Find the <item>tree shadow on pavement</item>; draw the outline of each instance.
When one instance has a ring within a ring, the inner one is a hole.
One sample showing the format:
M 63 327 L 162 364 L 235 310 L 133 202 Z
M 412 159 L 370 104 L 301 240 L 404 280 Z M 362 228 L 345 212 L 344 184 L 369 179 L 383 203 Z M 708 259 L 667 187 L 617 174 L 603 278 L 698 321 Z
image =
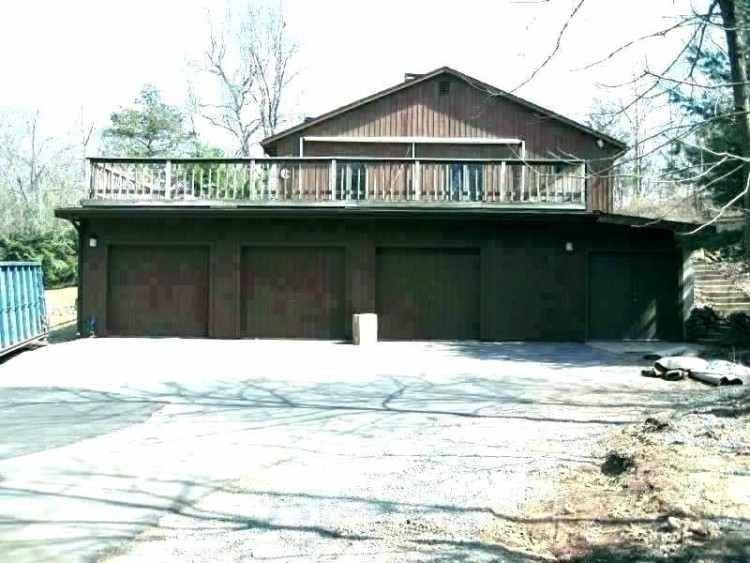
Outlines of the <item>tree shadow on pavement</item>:
M 567 342 L 485 342 L 458 341 L 444 343 L 445 347 L 453 354 L 475 359 L 484 360 L 519 362 L 532 362 L 543 366 L 547 368 L 558 369 L 593 367 L 610 367 L 617 366 L 650 365 L 650 362 L 632 354 L 618 354 L 583 344 Z
M 112 343 L 65 343 L 80 355 L 87 377 L 44 387 L 5 386 L 0 397 L 0 447 L 26 442 L 55 447 L 39 438 L 57 432 L 77 440 L 100 437 L 74 455 L 47 456 L 42 462 L 23 465 L 24 456 L 0 461 L 0 523 L 0 559 L 18 561 L 32 550 L 60 547 L 49 559 L 70 560 L 84 547 L 89 552 L 118 543 L 158 524 L 162 531 L 193 533 L 259 533 L 294 534 L 329 541 L 392 544 L 391 539 L 358 524 L 339 526 L 324 517 L 340 503 L 356 505 L 373 521 L 371 514 L 415 518 L 513 518 L 472 501 L 474 493 L 441 504 L 424 499 L 447 498 L 458 489 L 483 474 L 532 463 L 589 464 L 598 462 L 568 446 L 585 436 L 643 419 L 644 413 L 679 406 L 681 398 L 659 390 L 590 378 L 569 377 L 556 367 L 593 367 L 601 364 L 602 354 L 573 344 L 568 355 L 553 346 L 495 345 L 460 346 L 455 353 L 495 358 L 496 362 L 457 362 L 457 366 L 444 366 L 443 355 L 422 368 L 420 356 L 402 371 L 369 371 L 355 351 L 329 369 L 329 364 L 307 366 L 282 345 L 273 347 L 268 366 L 243 348 L 241 358 L 257 360 L 216 365 L 216 356 L 202 356 L 213 348 L 200 341 L 185 348 L 146 346 L 151 352 L 168 350 L 170 361 L 159 364 L 172 371 L 160 374 L 149 358 L 86 354 L 91 349 L 110 351 Z M 409 552 L 428 561 L 530 561 L 532 556 L 482 539 L 480 534 L 458 539 L 441 529 L 429 534 L 406 526 L 397 538 Z M 380 478 L 369 490 L 339 488 L 334 480 L 330 496 L 306 487 L 319 474 L 334 479 L 355 470 L 366 470 L 376 457 L 389 459 Z M 430 478 L 421 496 L 384 490 L 386 481 L 407 482 L 432 466 L 447 485 Z M 237 464 L 239 474 L 264 472 L 270 476 L 264 486 L 226 485 L 239 477 L 221 477 L 224 464 Z M 235 511 L 208 509 L 198 502 L 215 492 L 243 497 Z M 287 459 L 302 459 L 298 491 L 278 481 Z M 257 507 L 288 508 L 296 502 L 304 508 L 298 521 L 289 522 Z M 128 362 L 124 374 L 135 374 L 107 390 L 97 387 L 120 362 Z M 116 441 L 113 433 L 148 419 L 128 442 Z M 188 518 L 190 526 L 172 529 L 171 517 Z M 28 535 L 33 528 L 45 531 L 45 541 Z M 235 347 L 234 343 L 220 343 L 219 352 Z M 388 365 L 400 367 L 395 354 Z M 259 456 L 248 460 L 236 459 L 241 455 Z M 524 363 L 530 371 L 518 373 Z

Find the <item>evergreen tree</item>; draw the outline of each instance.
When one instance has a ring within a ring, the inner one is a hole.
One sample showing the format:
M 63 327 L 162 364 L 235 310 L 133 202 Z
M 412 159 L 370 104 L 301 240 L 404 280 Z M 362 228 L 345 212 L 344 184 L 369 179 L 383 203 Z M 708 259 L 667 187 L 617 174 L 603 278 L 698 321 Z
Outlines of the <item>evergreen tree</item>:
M 726 155 L 742 155 L 742 145 L 735 122 L 736 118 L 732 96 L 729 63 L 726 53 L 717 49 L 709 50 L 691 47 L 688 54 L 688 64 L 694 66 L 701 82 L 714 87 L 698 89 L 691 87 L 676 88 L 669 92 L 671 101 L 679 106 L 686 116 L 694 122 L 694 133 L 686 138 L 676 140 L 671 147 L 670 167 L 674 176 L 681 179 L 693 178 L 700 194 L 719 205 L 725 204 L 744 189 L 741 162 Z M 740 207 L 743 202 L 738 202 L 736 206 Z
M 103 131 L 103 136 L 106 153 L 111 156 L 146 157 L 202 156 L 209 150 L 198 142 L 194 133 L 187 132 L 182 112 L 176 107 L 163 102 L 159 90 L 152 85 L 148 84 L 143 87 L 132 108 L 123 108 L 111 114 L 111 125 Z

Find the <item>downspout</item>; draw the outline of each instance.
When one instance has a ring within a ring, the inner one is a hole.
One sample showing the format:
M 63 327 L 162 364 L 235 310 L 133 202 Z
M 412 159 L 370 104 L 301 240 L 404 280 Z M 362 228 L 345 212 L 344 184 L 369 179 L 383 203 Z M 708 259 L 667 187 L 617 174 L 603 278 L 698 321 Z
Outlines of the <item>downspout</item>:
M 78 235 L 77 269 L 77 287 L 76 310 L 76 328 L 78 336 L 82 335 L 82 303 L 83 263 L 83 226 L 81 222 L 71 219 L 70 221 L 76 230 Z

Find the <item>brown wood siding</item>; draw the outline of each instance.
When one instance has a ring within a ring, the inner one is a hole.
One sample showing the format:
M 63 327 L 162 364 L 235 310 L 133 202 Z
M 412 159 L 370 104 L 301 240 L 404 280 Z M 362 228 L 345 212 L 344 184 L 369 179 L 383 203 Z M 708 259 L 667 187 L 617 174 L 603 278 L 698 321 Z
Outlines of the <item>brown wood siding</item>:
M 382 339 L 402 339 L 477 340 L 480 335 L 479 308 L 480 302 L 480 249 L 446 248 L 379 248 L 377 252 L 376 311 L 379 321 L 379 334 Z
M 106 334 L 122 336 L 208 336 L 209 263 L 209 247 L 175 245 L 165 246 L 139 245 L 135 246 L 111 246 L 108 250 L 108 276 L 106 325 Z
M 480 338 L 484 340 L 522 340 L 581 341 L 587 338 L 588 255 L 595 252 L 663 253 L 679 258 L 667 268 L 679 273 L 681 252 L 671 231 L 572 221 L 562 222 L 540 219 L 518 222 L 498 214 L 496 219 L 369 218 L 223 219 L 90 219 L 84 235 L 95 234 L 101 243 L 97 248 L 83 247 L 81 319 L 95 318 L 99 335 L 106 326 L 108 271 L 129 270 L 140 264 L 138 256 L 131 256 L 132 268 L 117 266 L 117 255 L 108 257 L 104 246 L 148 246 L 159 240 L 159 248 L 166 245 L 212 245 L 211 256 L 210 311 L 209 336 L 234 339 L 240 336 L 243 297 L 241 277 L 242 249 L 249 247 L 270 249 L 278 246 L 320 249 L 339 247 L 343 255 L 342 275 L 344 290 L 328 290 L 330 295 L 343 295 L 344 336 L 351 337 L 351 314 L 376 312 L 378 297 L 383 298 L 376 248 L 480 249 Z M 568 240 L 574 247 L 569 253 L 564 247 Z M 396 276 L 392 284 L 401 284 Z
M 240 334 L 243 338 L 288 338 L 341 339 L 345 338 L 345 279 L 344 275 L 345 253 L 344 248 L 278 247 L 250 247 L 242 249 L 240 284 L 240 295 L 242 308 Z
M 438 94 L 438 83 L 447 78 L 437 77 L 349 111 L 305 130 L 280 139 L 268 149 L 277 156 L 294 156 L 299 154 L 299 140 L 301 136 L 403 136 L 505 138 L 525 139 L 527 158 L 547 158 L 554 157 L 583 159 L 591 162 L 588 189 L 588 209 L 612 212 L 612 185 L 604 179 L 618 150 L 608 145 L 602 150 L 597 146 L 595 137 L 553 118 L 539 115 L 526 107 L 501 97 L 490 95 L 456 78 L 450 78 L 450 94 Z M 380 156 L 379 150 L 369 143 L 356 148 L 349 144 L 328 144 L 316 147 L 317 143 L 311 142 L 305 150 L 305 155 L 331 156 L 348 154 Z M 441 156 L 463 158 L 467 157 L 466 148 L 456 146 L 453 153 L 441 152 Z M 474 148 L 476 157 L 480 157 L 495 150 Z M 427 158 L 429 152 L 441 149 L 423 149 L 418 153 Z

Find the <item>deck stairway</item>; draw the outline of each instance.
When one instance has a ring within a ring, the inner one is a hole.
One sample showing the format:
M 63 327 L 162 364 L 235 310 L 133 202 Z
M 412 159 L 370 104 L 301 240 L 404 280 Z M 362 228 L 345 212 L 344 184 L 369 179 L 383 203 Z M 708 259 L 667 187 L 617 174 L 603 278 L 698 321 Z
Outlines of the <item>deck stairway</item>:
M 739 288 L 736 284 L 713 263 L 709 261 L 701 261 L 694 264 L 694 285 L 696 297 L 704 301 L 717 311 L 725 315 L 739 311 L 750 312 L 750 296 Z

